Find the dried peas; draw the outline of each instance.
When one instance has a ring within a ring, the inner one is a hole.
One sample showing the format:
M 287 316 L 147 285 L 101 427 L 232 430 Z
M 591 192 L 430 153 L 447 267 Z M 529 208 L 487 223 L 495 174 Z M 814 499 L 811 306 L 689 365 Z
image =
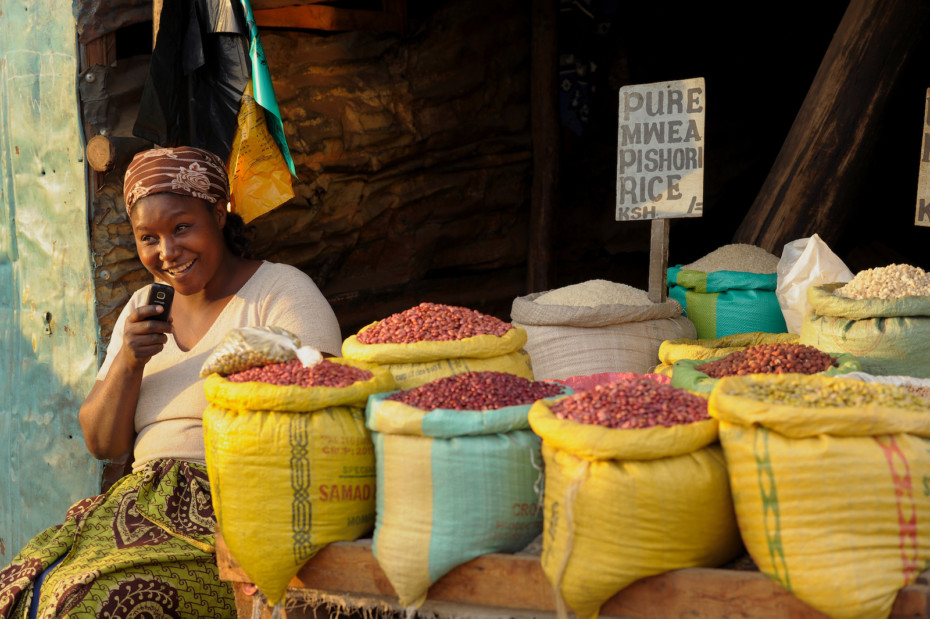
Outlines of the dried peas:
M 706 399 L 645 377 L 636 376 L 597 386 L 592 390 L 566 397 L 553 404 L 550 410 L 557 418 L 617 429 L 630 429 L 660 426 L 669 427 L 709 419 Z
M 483 372 L 468 372 L 438 379 L 411 389 L 395 393 L 385 399 L 401 402 L 425 410 L 445 409 L 462 410 L 489 410 L 532 403 L 537 400 L 555 396 L 563 392 L 565 388 L 559 384 L 530 380 L 504 372 L 485 371 Z
M 721 378 L 727 376 L 754 374 L 780 374 L 791 373 L 814 374 L 838 366 L 837 361 L 830 355 L 812 346 L 792 343 L 771 343 L 752 346 L 732 353 L 720 359 L 695 366 L 696 370 L 714 378 Z
M 852 281 L 834 290 L 835 295 L 857 300 L 870 299 L 892 299 L 910 296 L 930 296 L 930 275 L 919 267 L 902 264 L 892 264 L 887 266 L 863 270 L 856 274 Z
M 358 341 L 363 344 L 392 343 L 411 343 L 423 341 L 453 341 L 481 335 L 492 335 L 501 337 L 513 328 L 511 324 L 469 308 L 424 302 L 407 310 L 392 315 L 359 332 L 357 336 Z
M 812 408 L 849 408 L 876 405 L 930 412 L 930 402 L 901 387 L 877 383 L 866 383 L 854 380 L 838 380 L 827 384 L 805 381 L 799 376 L 793 381 L 787 381 L 777 384 L 761 381 L 744 383 L 739 395 L 757 400 L 776 404 Z

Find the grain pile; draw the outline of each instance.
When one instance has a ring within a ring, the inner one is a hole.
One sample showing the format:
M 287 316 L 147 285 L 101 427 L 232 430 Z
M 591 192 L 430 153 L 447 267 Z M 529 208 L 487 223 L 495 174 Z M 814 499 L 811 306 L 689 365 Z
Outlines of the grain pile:
M 921 268 L 903 264 L 893 264 L 888 266 L 869 269 L 858 272 L 850 282 L 834 291 L 836 295 L 856 300 L 871 299 L 893 299 L 911 296 L 930 296 L 930 275 Z
M 598 279 L 572 285 L 546 292 L 535 299 L 536 303 L 544 305 L 558 305 L 580 307 L 598 307 L 604 305 L 618 305 L 639 306 L 652 304 L 646 292 L 640 289 L 623 284 Z
M 719 271 L 734 271 L 761 274 L 776 273 L 779 258 L 759 247 L 749 244 L 728 244 L 720 247 L 694 262 L 682 267 L 682 269 L 705 272 L 709 273 Z

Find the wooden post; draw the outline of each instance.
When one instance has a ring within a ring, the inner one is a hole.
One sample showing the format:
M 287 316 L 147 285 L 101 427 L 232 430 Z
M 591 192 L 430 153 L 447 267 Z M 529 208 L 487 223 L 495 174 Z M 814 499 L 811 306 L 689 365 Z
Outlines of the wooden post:
M 532 0 L 531 71 L 531 117 L 533 141 L 533 182 L 532 186 L 528 262 L 528 292 L 544 291 L 550 287 L 550 257 L 553 221 L 555 208 L 559 201 L 559 161 L 558 74 L 557 24 L 558 7 L 556 0 Z
M 670 225 L 669 219 L 652 219 L 651 226 L 650 259 L 649 270 L 648 293 L 649 299 L 654 303 L 664 303 L 667 297 L 666 276 L 668 258 L 669 230 Z
M 829 244 L 833 244 L 841 233 L 848 199 L 856 194 L 861 183 L 863 164 L 877 155 L 869 148 L 874 142 L 883 109 L 902 67 L 919 39 L 928 15 L 928 5 L 918 0 L 851 0 L 781 150 L 759 193 L 735 234 L 734 242 L 755 244 L 773 253 L 780 252 L 785 243 L 817 233 Z

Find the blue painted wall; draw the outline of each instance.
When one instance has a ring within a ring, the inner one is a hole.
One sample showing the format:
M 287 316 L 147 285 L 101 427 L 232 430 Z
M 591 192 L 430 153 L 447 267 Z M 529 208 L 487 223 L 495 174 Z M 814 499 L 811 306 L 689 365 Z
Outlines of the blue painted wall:
M 0 567 L 8 562 L 33 535 L 61 520 L 71 503 L 99 492 L 101 465 L 87 453 L 77 419 L 79 405 L 92 385 L 97 366 L 97 330 L 86 209 L 85 167 L 76 86 L 78 66 L 75 22 L 71 0 L 4 0 L 0 5 Z

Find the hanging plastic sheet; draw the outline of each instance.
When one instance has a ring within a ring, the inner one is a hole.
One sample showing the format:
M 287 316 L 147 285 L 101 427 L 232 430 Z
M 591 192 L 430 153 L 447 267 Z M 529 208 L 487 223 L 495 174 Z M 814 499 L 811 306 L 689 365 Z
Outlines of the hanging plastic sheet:
M 164 0 L 160 16 L 157 38 L 133 134 L 163 146 L 187 144 L 210 150 L 227 160 L 236 130 L 242 92 L 249 81 L 252 62 L 249 57 L 249 49 L 257 35 L 250 34 L 245 22 L 243 6 L 233 0 Z

